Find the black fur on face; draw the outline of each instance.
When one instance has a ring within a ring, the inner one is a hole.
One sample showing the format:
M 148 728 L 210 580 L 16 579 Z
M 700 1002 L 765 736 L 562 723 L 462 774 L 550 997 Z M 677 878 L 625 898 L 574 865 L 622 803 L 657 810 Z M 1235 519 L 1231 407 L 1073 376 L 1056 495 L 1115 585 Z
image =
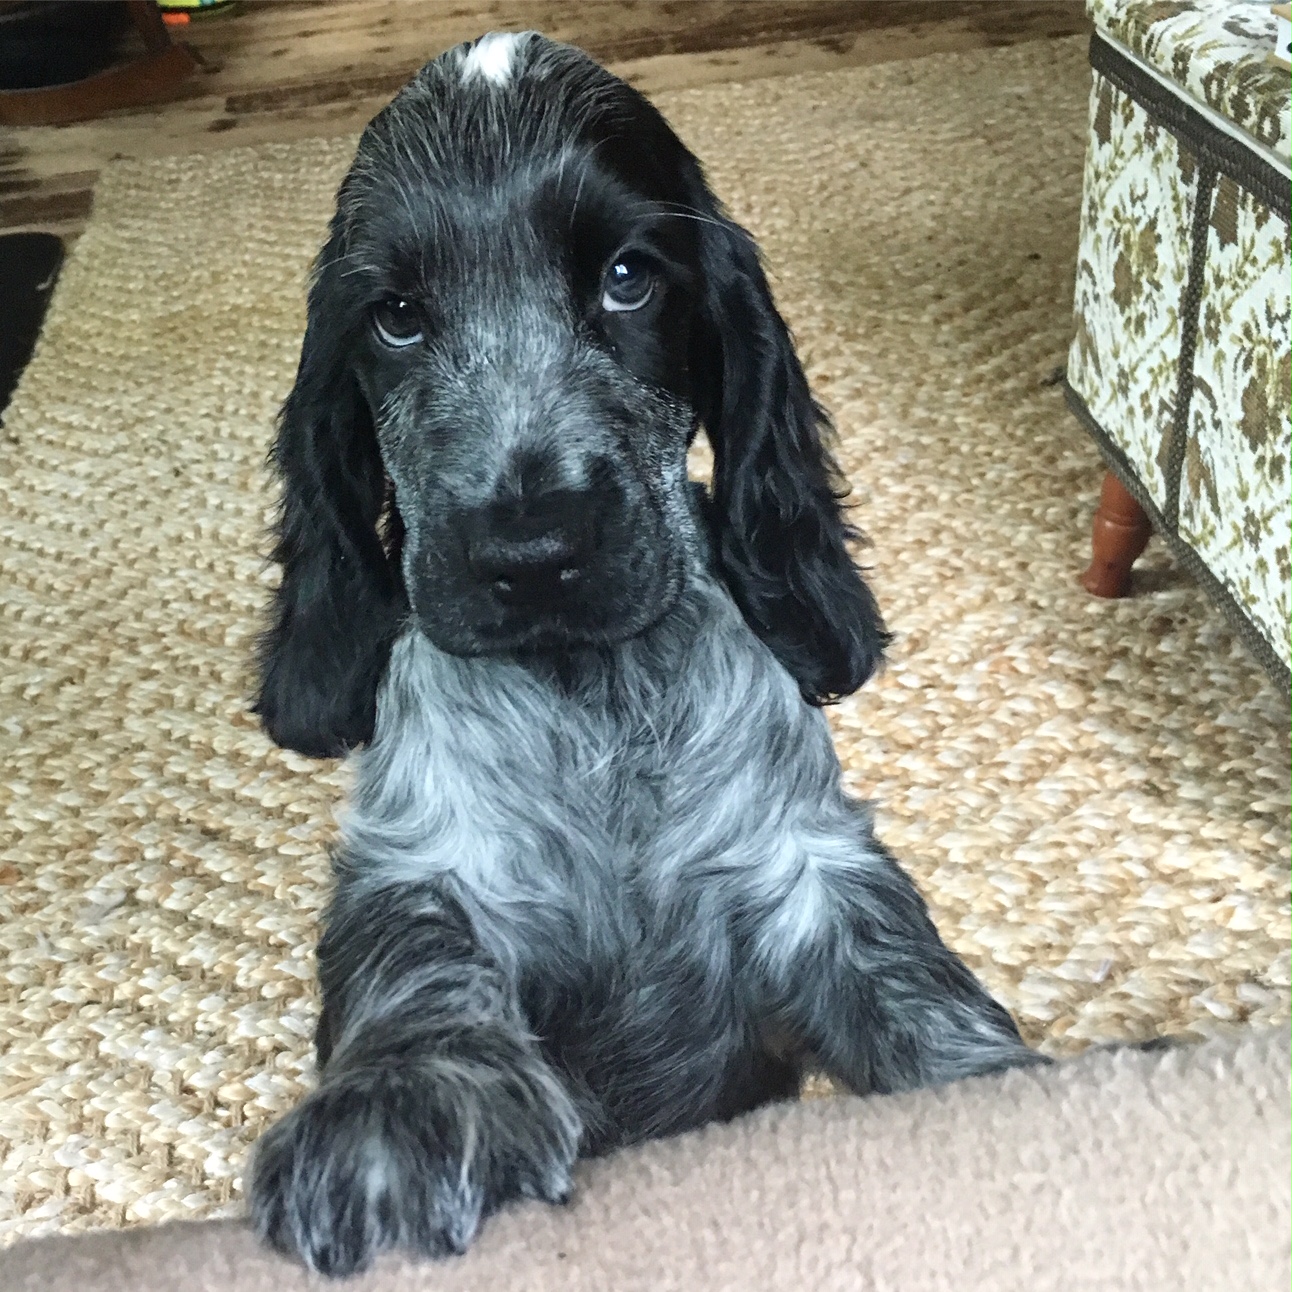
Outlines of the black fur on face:
M 298 376 L 283 410 L 273 460 L 284 486 L 275 557 L 284 573 L 262 648 L 258 711 L 275 741 L 310 755 L 335 755 L 371 739 L 377 690 L 396 634 L 410 613 L 436 647 L 458 655 L 541 653 L 627 640 L 656 623 L 675 601 L 705 540 L 737 605 L 813 704 L 858 688 L 877 665 L 887 638 L 873 599 L 849 556 L 825 414 L 814 401 L 748 235 L 726 217 L 693 158 L 648 101 L 577 51 L 535 38 L 516 41 L 505 72 L 467 75 L 448 57 L 432 62 L 365 131 L 316 270 Z M 701 423 L 715 450 L 715 479 L 704 522 L 685 480 L 685 450 Z

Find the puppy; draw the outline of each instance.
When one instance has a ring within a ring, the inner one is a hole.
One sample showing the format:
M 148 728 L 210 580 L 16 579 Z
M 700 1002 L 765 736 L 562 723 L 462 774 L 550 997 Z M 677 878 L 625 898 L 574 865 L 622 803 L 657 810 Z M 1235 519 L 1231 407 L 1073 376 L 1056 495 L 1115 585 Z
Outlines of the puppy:
M 262 1138 L 249 1171 L 249 1209 L 261 1236 L 326 1275 L 350 1274 L 389 1246 L 431 1255 L 463 1251 L 485 1217 L 512 1198 L 565 1199 L 575 1158 L 690 1128 L 792 1095 L 807 1064 L 858 1092 L 897 1091 L 1035 1061 L 1009 1017 L 940 939 L 915 888 L 874 837 L 867 807 L 846 797 L 821 705 L 857 689 L 880 662 L 887 633 L 849 553 L 826 417 L 812 396 L 748 235 L 728 219 L 693 158 L 646 99 L 574 49 L 528 34 L 487 36 L 431 61 L 364 132 L 316 268 L 299 370 L 272 453 L 284 490 L 275 557 L 283 571 L 262 653 L 258 712 L 277 743 L 313 756 L 355 754 L 355 790 L 335 858 L 336 888 L 317 955 L 324 999 L 317 1035 L 320 1087 Z M 687 483 L 686 451 L 702 425 L 715 451 L 712 491 Z

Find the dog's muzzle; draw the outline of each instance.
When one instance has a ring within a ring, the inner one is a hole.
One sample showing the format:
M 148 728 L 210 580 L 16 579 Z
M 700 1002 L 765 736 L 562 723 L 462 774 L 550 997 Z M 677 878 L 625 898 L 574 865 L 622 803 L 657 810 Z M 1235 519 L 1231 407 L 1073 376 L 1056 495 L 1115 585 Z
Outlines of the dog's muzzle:
M 606 540 L 607 522 L 616 503 L 606 489 L 558 489 L 469 512 L 463 521 L 467 567 L 478 583 L 499 605 L 516 612 L 552 613 L 584 590 Z

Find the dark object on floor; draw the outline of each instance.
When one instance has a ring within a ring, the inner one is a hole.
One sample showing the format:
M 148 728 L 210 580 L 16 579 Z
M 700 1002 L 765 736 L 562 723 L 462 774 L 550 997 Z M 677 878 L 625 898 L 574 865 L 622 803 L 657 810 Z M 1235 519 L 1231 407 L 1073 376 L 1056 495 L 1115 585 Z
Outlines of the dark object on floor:
M 19 233 L 0 237 L 0 420 L 22 372 L 32 353 L 63 258 L 64 250 L 60 239 L 48 233 Z
M 58 2 L 45 4 L 0 4 L 0 126 L 53 125 L 92 119 L 110 111 L 156 103 L 173 97 L 178 86 L 199 64 L 189 47 L 174 43 L 154 0 L 130 0 L 109 4 Z M 123 31 L 132 24 L 145 52 L 124 61 L 113 62 Z
M 37 3 L 0 4 L 0 90 L 27 89 L 72 83 L 101 71 L 110 65 L 130 19 L 124 3 L 78 3 L 70 0 Z

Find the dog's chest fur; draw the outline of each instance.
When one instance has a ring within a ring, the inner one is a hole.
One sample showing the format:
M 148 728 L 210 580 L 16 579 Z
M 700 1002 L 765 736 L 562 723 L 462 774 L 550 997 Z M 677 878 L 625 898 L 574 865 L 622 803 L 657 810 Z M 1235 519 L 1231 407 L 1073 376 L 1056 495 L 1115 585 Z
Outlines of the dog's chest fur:
M 642 1067 L 641 1085 L 666 1115 L 673 1080 L 686 1080 L 691 1055 L 697 1072 L 723 1072 L 715 1051 L 738 1067 L 758 1044 L 736 961 L 774 950 L 740 945 L 743 922 L 792 950 L 799 927 L 819 923 L 821 892 L 812 868 L 831 851 L 846 804 L 839 790 L 837 762 L 821 712 L 804 704 L 792 679 L 748 629 L 723 588 L 698 579 L 664 621 L 642 636 L 608 651 L 571 658 L 560 675 L 542 666 L 447 656 L 411 630 L 396 644 L 379 709 L 376 740 L 360 758 L 355 796 L 344 826 L 344 854 L 365 867 L 347 882 L 377 885 L 439 881 L 462 902 L 486 951 L 515 979 L 534 1030 L 561 1048 L 564 1062 L 599 1088 L 620 1055 Z M 651 1070 L 650 1054 L 668 1055 L 669 1074 Z

